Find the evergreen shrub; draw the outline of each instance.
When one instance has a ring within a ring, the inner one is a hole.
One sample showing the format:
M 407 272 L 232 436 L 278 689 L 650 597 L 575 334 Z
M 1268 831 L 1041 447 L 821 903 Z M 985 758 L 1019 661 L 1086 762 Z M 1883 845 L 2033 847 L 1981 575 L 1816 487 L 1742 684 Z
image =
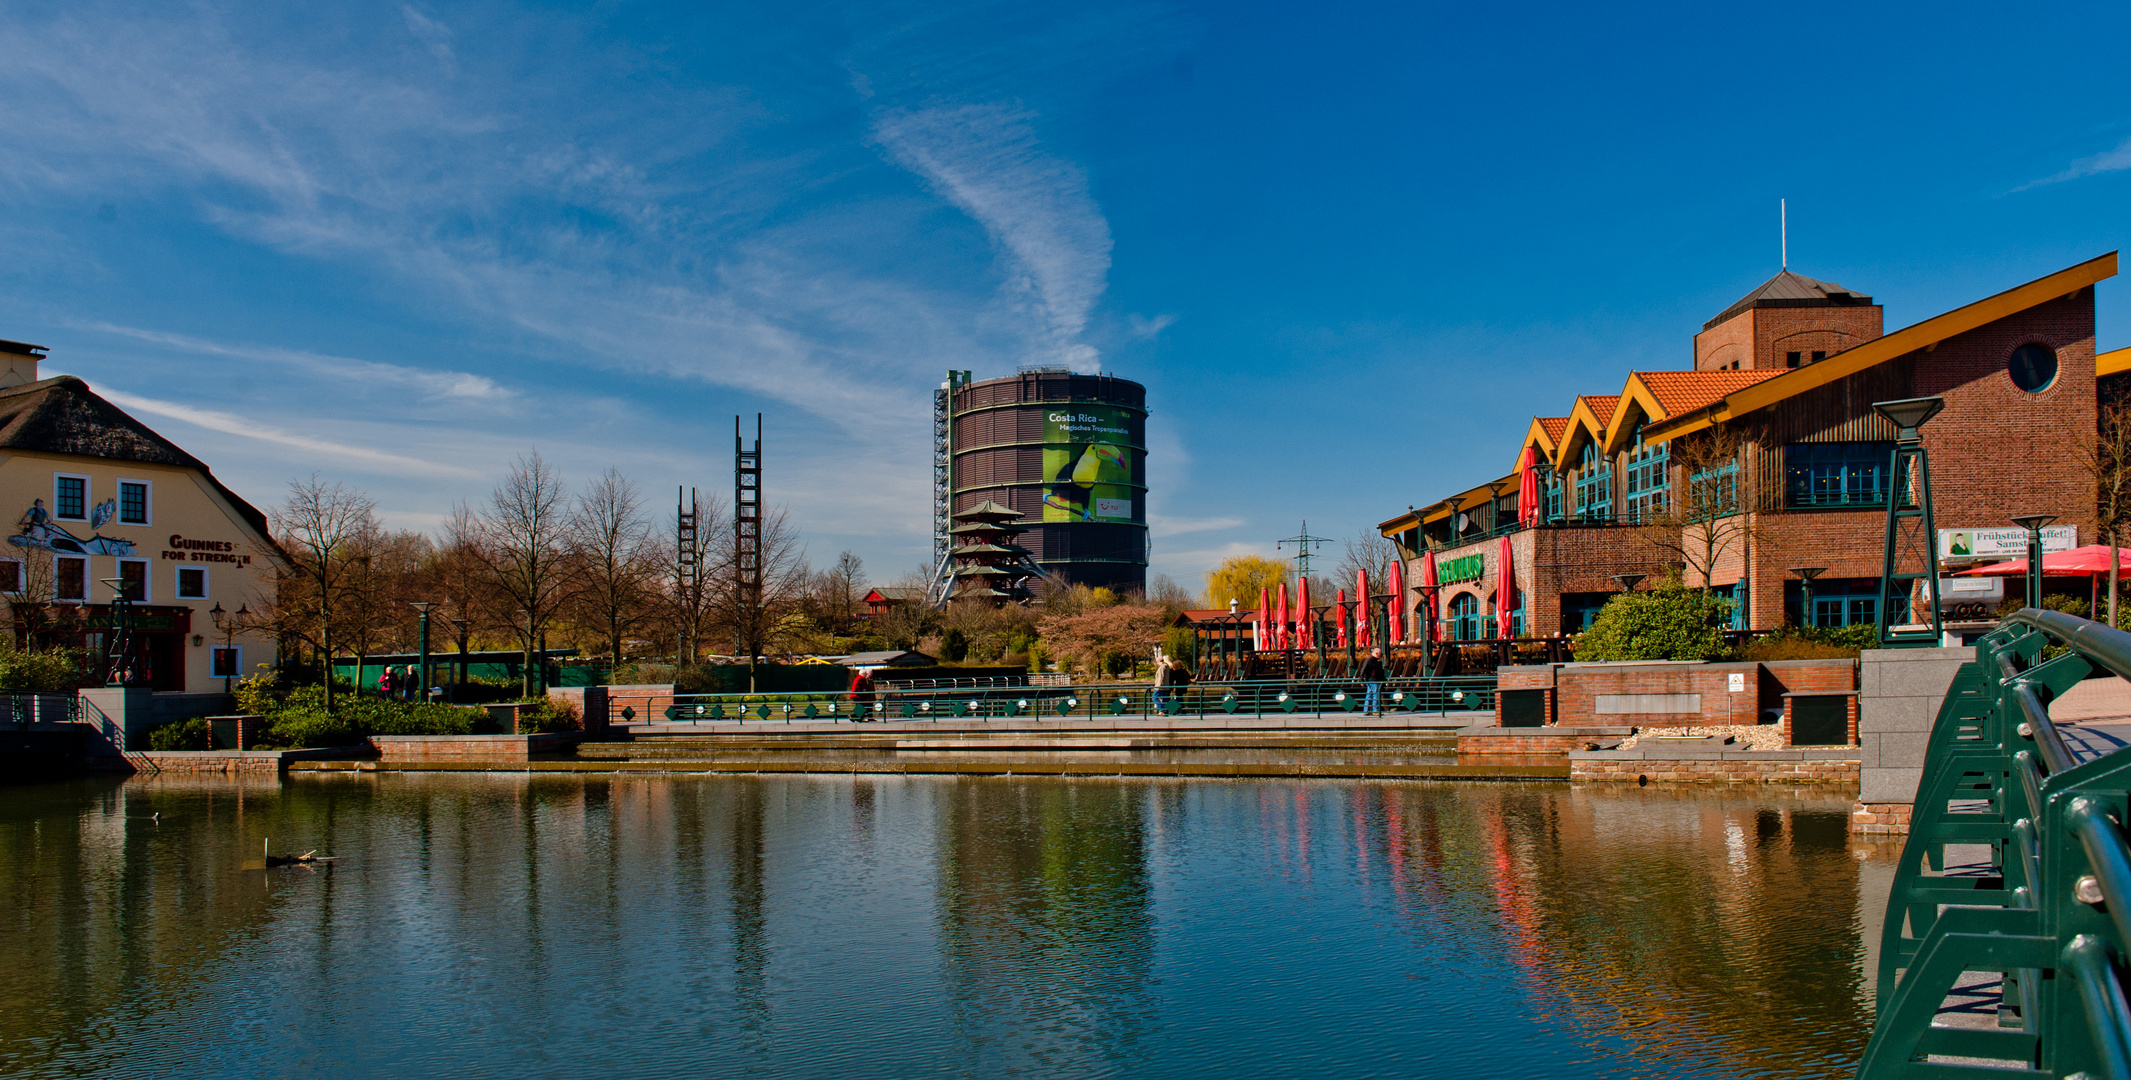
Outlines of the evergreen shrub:
M 1731 602 L 1671 581 L 1651 591 L 1624 593 L 1607 602 L 1588 630 L 1576 640 L 1576 658 L 1580 661 L 1638 660 L 1708 660 L 1725 658 L 1730 654 L 1722 633 L 1731 620 Z

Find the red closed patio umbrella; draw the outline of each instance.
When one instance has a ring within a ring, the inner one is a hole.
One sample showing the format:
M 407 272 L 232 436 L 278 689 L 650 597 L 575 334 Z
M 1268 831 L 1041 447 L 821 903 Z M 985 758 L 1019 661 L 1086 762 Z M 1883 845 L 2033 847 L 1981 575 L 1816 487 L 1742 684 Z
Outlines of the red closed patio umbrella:
M 1335 615 L 1336 637 L 1335 648 L 1344 649 L 1348 647 L 1349 633 L 1347 624 L 1348 612 L 1346 593 L 1345 588 L 1340 588 L 1336 595 Z
M 1398 644 L 1404 640 L 1403 608 L 1405 591 L 1403 581 L 1402 560 L 1395 558 L 1390 565 L 1388 573 L 1388 589 L 1390 596 L 1386 603 L 1387 621 L 1387 644 Z
M 1317 620 L 1311 616 L 1311 579 L 1305 577 L 1296 583 L 1296 649 L 1301 650 L 1315 650 L 1317 646 Z
M 1518 470 L 1520 475 L 1519 488 L 1518 519 L 1520 526 L 1528 528 L 1537 525 L 1541 514 L 1536 450 L 1528 445 L 1519 457 Z
M 1503 536 L 1500 540 L 1498 556 L 1496 611 L 1497 638 L 1514 638 L 1515 586 L 1512 545 L 1510 536 Z
M 1431 644 L 1441 637 L 1441 620 L 1436 601 L 1440 591 L 1435 554 L 1431 551 L 1425 554 L 1422 562 L 1420 588 L 1424 595 L 1422 600 L 1429 605 L 1428 637 Z
M 1254 626 L 1254 646 L 1257 651 L 1266 651 L 1273 648 L 1269 622 L 1271 609 L 1269 590 L 1262 587 L 1260 603 L 1257 610 Z
M 1373 607 L 1367 569 L 1363 568 L 1358 571 L 1357 584 L 1358 591 L 1356 605 L 1356 643 L 1358 647 L 1365 649 L 1372 647 L 1373 626 Z
M 1292 647 L 1292 636 L 1290 623 L 1291 613 L 1289 590 L 1287 583 L 1283 581 L 1280 585 L 1274 623 L 1275 648 L 1284 650 Z

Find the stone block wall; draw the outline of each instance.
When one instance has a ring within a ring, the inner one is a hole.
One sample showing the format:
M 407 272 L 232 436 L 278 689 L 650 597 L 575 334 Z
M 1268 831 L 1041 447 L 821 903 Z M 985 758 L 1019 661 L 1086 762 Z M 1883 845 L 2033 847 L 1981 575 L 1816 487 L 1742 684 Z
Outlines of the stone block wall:
M 1571 779 L 1596 782 L 1816 784 L 1856 785 L 1860 766 L 1855 758 L 1839 751 L 1819 755 L 1809 751 L 1769 752 L 1707 752 L 1661 751 L 1666 757 L 1646 756 L 1644 750 L 1572 753 L 1569 757 Z

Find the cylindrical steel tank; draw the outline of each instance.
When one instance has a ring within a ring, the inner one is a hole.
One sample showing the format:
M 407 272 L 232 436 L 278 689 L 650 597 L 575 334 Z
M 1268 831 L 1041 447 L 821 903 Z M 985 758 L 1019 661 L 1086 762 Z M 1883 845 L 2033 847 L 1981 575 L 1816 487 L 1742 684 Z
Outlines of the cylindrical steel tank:
M 1145 389 L 1141 384 L 1107 375 L 1082 375 L 1063 370 L 1038 370 L 964 385 L 955 392 L 952 407 L 952 484 L 954 510 L 958 512 L 989 500 L 1020 512 L 1031 529 L 1018 540 L 1046 571 L 1073 583 L 1144 591 L 1148 558 L 1145 470 Z

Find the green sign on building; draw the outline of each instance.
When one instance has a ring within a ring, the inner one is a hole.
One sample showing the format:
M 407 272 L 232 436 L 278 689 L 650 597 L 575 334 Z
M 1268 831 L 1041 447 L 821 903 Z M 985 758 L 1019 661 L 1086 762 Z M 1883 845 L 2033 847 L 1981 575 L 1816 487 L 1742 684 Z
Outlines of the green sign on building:
M 1437 566 L 1439 584 L 1447 584 L 1480 579 L 1485 573 L 1483 554 L 1475 553 L 1462 557 L 1440 561 Z

